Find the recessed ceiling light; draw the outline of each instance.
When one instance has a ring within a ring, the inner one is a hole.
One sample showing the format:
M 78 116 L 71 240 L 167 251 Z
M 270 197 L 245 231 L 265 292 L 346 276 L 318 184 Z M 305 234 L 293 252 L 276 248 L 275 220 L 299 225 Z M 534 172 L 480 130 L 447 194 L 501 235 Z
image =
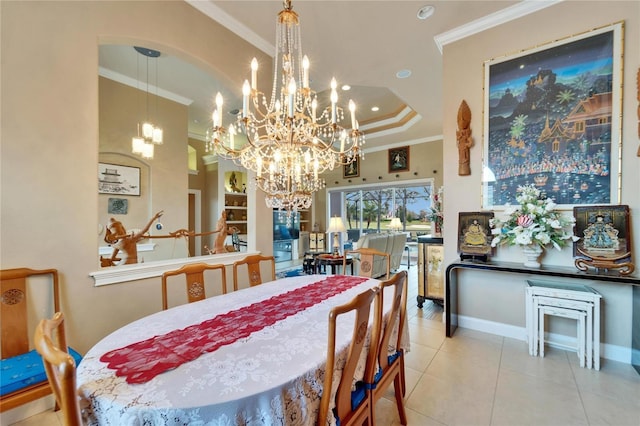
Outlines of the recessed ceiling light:
M 428 5 L 422 7 L 418 10 L 417 15 L 418 19 L 423 20 L 424 20 L 432 16 L 435 10 L 434 6 Z
M 396 77 L 400 79 L 408 78 L 411 74 L 411 70 L 407 69 L 402 69 L 396 73 Z
M 371 109 L 371 111 L 375 112 L 379 111 L 379 107 L 377 106 L 373 106 Z
M 341 87 L 343 91 L 347 91 L 351 89 L 351 86 L 347 84 L 346 84 Z

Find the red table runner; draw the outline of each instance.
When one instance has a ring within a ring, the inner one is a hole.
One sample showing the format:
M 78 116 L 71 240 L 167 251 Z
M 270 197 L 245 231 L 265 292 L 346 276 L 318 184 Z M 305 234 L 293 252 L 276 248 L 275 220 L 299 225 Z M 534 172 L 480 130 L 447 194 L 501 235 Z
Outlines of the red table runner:
M 109 368 L 116 370 L 116 376 L 125 376 L 128 383 L 145 383 L 159 374 L 193 360 L 205 353 L 212 352 L 223 346 L 234 342 L 329 298 L 364 282 L 367 278 L 350 276 L 334 275 L 314 283 L 226 313 L 200 323 L 157 336 L 105 353 L 99 360 L 108 364 Z

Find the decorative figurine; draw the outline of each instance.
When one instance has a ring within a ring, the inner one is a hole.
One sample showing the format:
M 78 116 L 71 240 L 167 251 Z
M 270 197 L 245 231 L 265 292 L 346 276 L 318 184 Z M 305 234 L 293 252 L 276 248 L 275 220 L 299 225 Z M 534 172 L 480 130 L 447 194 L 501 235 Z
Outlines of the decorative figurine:
M 147 237 L 147 233 L 153 222 L 162 216 L 163 211 L 158 211 L 151 219 L 144 228 L 136 232 L 127 233 L 123 224 L 119 221 L 112 217 L 109 224 L 106 227 L 106 231 L 104 241 L 113 247 L 113 252 L 110 258 L 103 258 L 101 255 L 101 266 L 110 266 L 128 264 L 134 264 L 138 263 L 137 248 L 137 242 Z M 118 259 L 117 256 L 119 252 L 122 252 L 122 258 Z
M 456 132 L 458 152 L 459 152 L 459 165 L 458 174 L 461 176 L 466 176 L 471 174 L 470 163 L 470 148 L 473 144 L 473 140 L 471 136 L 470 121 L 471 123 L 471 112 L 469 107 L 465 100 L 463 100 L 460 105 L 457 118 L 458 128 Z

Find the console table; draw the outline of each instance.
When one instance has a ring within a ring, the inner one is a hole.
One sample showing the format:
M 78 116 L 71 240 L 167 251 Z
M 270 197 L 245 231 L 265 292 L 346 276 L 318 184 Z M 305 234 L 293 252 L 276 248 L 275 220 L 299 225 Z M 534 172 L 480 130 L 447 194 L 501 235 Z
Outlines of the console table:
M 583 272 L 571 267 L 549 266 L 543 266 L 539 269 L 526 268 L 521 263 L 492 261 L 484 263 L 475 261 L 458 261 L 447 265 L 445 281 L 445 311 L 446 337 L 452 337 L 457 327 L 458 303 L 457 280 L 457 271 L 462 269 L 486 271 L 494 273 L 511 273 L 575 279 L 609 282 L 633 286 L 632 293 L 633 300 L 632 305 L 632 365 L 640 374 L 640 276 L 636 275 L 628 276 L 620 276 L 617 272 L 597 273 L 593 270 Z

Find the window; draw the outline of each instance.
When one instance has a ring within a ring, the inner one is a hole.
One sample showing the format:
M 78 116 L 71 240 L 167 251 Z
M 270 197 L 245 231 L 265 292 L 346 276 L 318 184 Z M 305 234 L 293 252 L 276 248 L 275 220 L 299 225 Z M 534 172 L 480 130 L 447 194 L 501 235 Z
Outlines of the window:
M 426 218 L 431 206 L 430 196 L 433 190 L 433 180 L 430 179 L 405 185 L 382 185 L 373 187 L 344 189 L 340 191 L 344 207 L 342 213 L 348 233 L 348 240 L 356 242 L 362 233 L 375 233 L 391 231 L 390 222 L 393 217 L 398 217 L 403 225 L 401 232 L 410 232 L 412 236 L 425 234 L 430 232 L 430 223 Z

